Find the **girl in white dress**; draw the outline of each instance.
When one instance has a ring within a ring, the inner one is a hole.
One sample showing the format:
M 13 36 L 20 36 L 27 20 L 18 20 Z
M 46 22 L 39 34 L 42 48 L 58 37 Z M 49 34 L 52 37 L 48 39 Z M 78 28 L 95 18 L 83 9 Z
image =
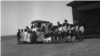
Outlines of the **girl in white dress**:
M 24 33 L 24 42 L 27 42 L 28 34 L 27 30 L 25 28 Z
M 30 43 L 30 32 L 28 32 L 27 42 Z
M 24 38 L 24 33 L 22 28 L 21 30 L 21 34 L 20 32 L 21 40 L 20 40 L 23 44 Z

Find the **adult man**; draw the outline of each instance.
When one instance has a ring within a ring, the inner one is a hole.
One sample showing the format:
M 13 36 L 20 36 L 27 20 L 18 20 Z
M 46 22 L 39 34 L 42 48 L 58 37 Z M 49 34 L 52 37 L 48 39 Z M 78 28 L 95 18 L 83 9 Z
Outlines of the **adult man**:
M 53 29 L 53 24 L 51 23 L 49 23 L 49 29 L 51 32 L 52 27 Z
M 63 24 L 62 31 L 63 42 L 65 42 L 65 41 L 67 37 L 67 32 L 68 28 L 67 30 L 67 25 Z
M 63 24 L 65 25 L 69 24 L 66 22 L 69 22 L 65 19 Z

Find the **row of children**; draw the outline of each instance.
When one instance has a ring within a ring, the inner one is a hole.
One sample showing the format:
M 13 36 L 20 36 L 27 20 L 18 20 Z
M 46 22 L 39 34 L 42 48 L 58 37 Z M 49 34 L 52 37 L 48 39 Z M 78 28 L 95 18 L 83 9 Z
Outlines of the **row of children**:
M 33 43 L 37 42 L 37 38 L 39 38 L 40 36 L 41 42 L 43 40 L 44 36 L 44 30 L 46 34 L 47 31 L 48 33 L 47 29 L 48 30 L 47 28 L 49 27 L 45 26 L 49 24 L 47 24 L 43 27 L 39 27 L 35 24 L 33 27 L 32 25 L 30 29 L 27 25 L 26 28 L 25 30 L 24 28 L 24 32 L 22 28 L 21 30 L 19 29 L 18 28 L 17 37 L 18 43 Z
M 17 36 L 18 38 L 18 43 L 24 43 L 22 42 L 27 43 L 31 41 L 30 38 L 30 32 L 25 29 L 24 28 L 24 32 L 22 28 L 21 31 L 19 28 L 18 30 Z

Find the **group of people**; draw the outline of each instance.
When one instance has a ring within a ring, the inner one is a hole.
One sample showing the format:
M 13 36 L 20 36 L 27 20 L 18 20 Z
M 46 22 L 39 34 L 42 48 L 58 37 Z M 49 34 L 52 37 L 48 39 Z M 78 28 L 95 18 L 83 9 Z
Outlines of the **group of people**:
M 47 42 L 54 42 L 52 43 L 57 42 L 73 42 L 77 40 L 80 41 L 82 41 L 84 37 L 84 25 L 80 24 L 70 24 L 66 21 L 68 20 L 64 20 L 64 23 L 62 24 L 59 22 L 58 21 L 56 26 L 51 23 L 47 23 L 39 25 L 38 24 L 34 24 L 33 26 L 33 23 L 30 29 L 27 25 L 26 28 L 27 29 L 22 30 L 24 29 L 18 29 L 17 37 L 18 41 L 18 43 L 35 43 L 39 41 L 44 42 L 44 43 Z

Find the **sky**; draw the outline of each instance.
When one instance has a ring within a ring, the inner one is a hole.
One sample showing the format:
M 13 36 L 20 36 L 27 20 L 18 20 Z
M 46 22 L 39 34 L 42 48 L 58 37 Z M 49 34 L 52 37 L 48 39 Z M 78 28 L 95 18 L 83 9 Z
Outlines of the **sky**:
M 35 20 L 46 20 L 52 22 L 55 26 L 57 23 L 57 21 L 60 21 L 58 22 L 63 23 L 66 18 L 70 24 L 71 23 L 72 24 L 73 23 L 72 12 L 72 8 L 68 6 L 65 5 L 69 3 L 72 1 L 1 1 L 1 36 L 10 35 L 14 35 L 16 34 L 18 29 L 25 29 L 26 26 L 30 26 L 29 27 L 31 26 L 31 22 Z

